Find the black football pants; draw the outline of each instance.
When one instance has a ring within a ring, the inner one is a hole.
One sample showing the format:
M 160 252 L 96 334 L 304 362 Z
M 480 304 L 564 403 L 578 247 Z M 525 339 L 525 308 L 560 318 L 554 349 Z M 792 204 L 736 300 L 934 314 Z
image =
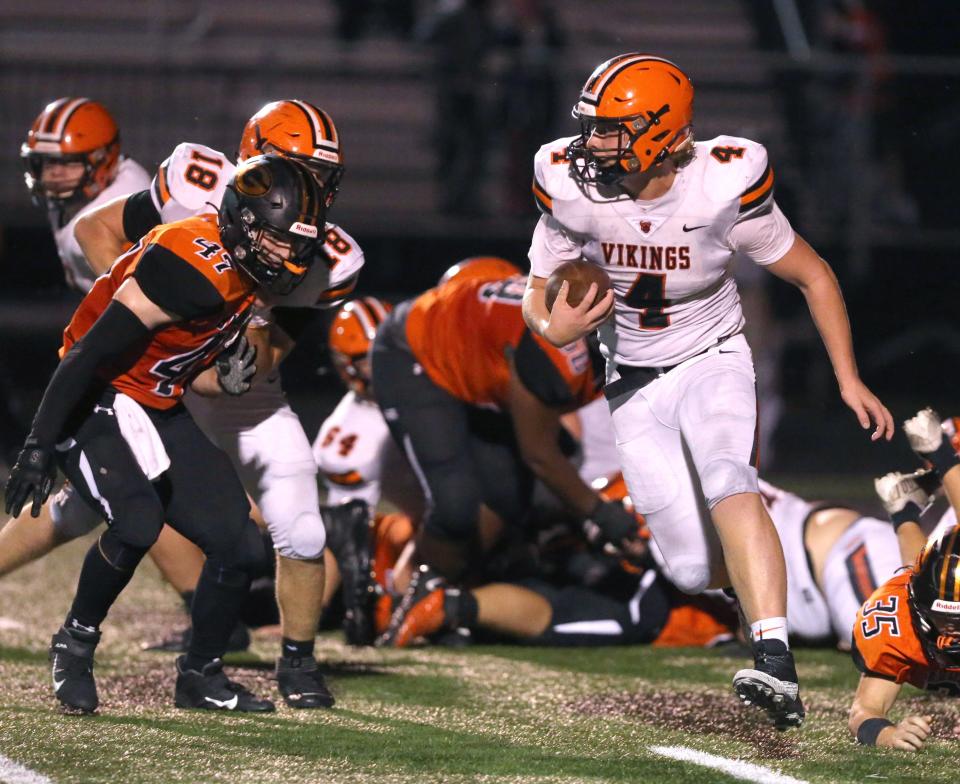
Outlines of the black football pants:
M 120 431 L 112 405 L 115 393 L 109 389 L 74 429 L 59 455 L 62 469 L 83 498 L 107 520 L 108 529 L 91 548 L 85 560 L 70 616 L 85 626 L 98 627 L 144 555 L 155 542 L 165 521 L 202 549 L 207 558 L 192 605 L 194 631 L 191 652 L 206 659 L 222 656 L 230 633 L 236 623 L 253 568 L 263 556 L 263 544 L 256 525 L 249 519 L 249 503 L 228 457 L 205 437 L 182 405 L 163 411 L 144 407 L 154 424 L 170 459 L 170 468 L 153 483 L 147 479 Z

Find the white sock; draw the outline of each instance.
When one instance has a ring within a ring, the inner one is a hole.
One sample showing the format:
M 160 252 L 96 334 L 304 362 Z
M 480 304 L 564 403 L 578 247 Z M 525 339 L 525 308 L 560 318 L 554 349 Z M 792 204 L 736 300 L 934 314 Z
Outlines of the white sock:
M 782 641 L 789 650 L 789 645 L 787 631 L 787 622 L 785 617 L 772 617 L 759 620 L 751 624 L 751 638 L 753 642 L 758 642 L 762 640 L 770 640 L 774 639 Z

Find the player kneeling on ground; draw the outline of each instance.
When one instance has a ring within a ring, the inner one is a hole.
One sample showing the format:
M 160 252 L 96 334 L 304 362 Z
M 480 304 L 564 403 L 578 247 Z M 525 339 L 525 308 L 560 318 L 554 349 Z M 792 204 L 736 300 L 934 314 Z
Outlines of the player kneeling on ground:
M 176 706 L 247 711 L 272 711 L 273 705 L 226 678 L 220 660 L 246 594 L 252 566 L 262 557 L 262 539 L 249 517 L 249 504 L 228 457 L 204 436 L 181 403 L 185 386 L 236 341 L 252 312 L 259 292 L 296 287 L 320 253 L 325 211 L 321 190 L 307 168 L 300 163 L 271 155 L 253 159 L 237 170 L 218 212 L 156 227 L 114 264 L 109 275 L 99 278 L 65 329 L 62 360 L 48 386 L 6 490 L 7 512 L 18 513 L 30 497 L 34 515 L 49 494 L 57 462 L 85 500 L 108 520 L 108 528 L 86 555 L 71 610 L 51 644 L 55 695 L 67 708 L 93 712 L 99 702 L 92 670 L 101 623 L 166 521 L 203 550 L 206 558 L 192 605 L 193 634 L 188 654 L 177 659 Z

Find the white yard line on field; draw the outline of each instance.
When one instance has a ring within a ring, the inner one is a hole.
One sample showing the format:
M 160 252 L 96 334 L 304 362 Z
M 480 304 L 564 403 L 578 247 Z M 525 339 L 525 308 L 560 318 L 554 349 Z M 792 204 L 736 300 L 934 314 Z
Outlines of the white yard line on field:
M 0 754 L 0 781 L 4 784 L 54 784 L 51 779 L 28 768 Z
M 739 779 L 766 784 L 808 784 L 805 781 L 780 773 L 759 765 L 723 757 L 680 746 L 652 746 L 648 749 L 658 755 L 717 770 Z
M 0 617 L 0 630 L 21 630 L 25 628 L 23 623 L 12 618 L 6 617 Z

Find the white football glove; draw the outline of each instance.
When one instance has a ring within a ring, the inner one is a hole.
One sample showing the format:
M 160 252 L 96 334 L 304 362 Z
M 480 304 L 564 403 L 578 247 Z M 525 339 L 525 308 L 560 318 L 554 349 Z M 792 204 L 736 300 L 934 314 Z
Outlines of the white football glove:
M 891 516 L 902 511 L 908 503 L 914 503 L 920 510 L 920 516 L 928 509 L 935 499 L 918 481 L 918 476 L 923 479 L 933 472 L 925 470 L 905 474 L 898 472 L 891 472 L 874 480 L 875 490 L 881 501 L 886 512 Z
M 940 417 L 932 408 L 927 407 L 903 423 L 903 429 L 912 450 L 920 457 L 927 457 L 941 446 L 944 436 Z

